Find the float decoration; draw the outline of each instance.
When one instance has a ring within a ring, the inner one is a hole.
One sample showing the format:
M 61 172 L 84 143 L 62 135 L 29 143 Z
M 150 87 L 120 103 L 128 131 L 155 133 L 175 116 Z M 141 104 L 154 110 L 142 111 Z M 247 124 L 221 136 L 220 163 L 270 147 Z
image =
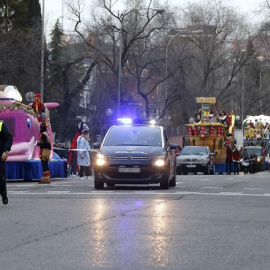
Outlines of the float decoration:
M 201 104 L 201 108 L 197 111 L 195 115 L 195 120 L 192 116 L 190 119 L 189 124 L 186 125 L 188 129 L 188 135 L 187 144 L 190 145 L 204 146 L 208 146 L 212 152 L 216 154 L 215 158 L 215 162 L 220 163 L 225 162 L 226 156 L 226 147 L 228 146 L 232 147 L 234 143 L 234 128 L 235 116 L 232 111 L 230 115 L 226 114 L 220 115 L 217 108 L 216 103 L 216 97 L 196 97 L 196 103 Z

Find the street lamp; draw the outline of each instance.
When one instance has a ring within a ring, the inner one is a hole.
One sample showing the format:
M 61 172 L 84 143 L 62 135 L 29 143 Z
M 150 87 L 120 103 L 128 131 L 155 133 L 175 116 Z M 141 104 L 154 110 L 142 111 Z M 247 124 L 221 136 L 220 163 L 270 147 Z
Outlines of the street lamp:
M 41 99 L 43 102 L 44 90 L 44 26 L 45 8 L 45 0 L 43 0 L 42 3 L 42 25 L 41 42 L 41 65 L 40 82 L 40 89 Z
M 244 100 L 245 84 L 245 69 L 248 64 L 255 60 L 255 59 L 251 59 L 251 60 L 247 62 L 243 68 L 242 89 L 242 102 L 241 100 L 242 105 L 241 112 L 242 122 L 243 124 L 244 116 Z M 263 66 L 261 66 L 260 73 L 259 89 L 259 93 L 261 96 L 262 87 L 262 74 Z M 261 62 L 265 59 L 264 58 L 259 56 L 259 57 L 255 58 L 259 61 Z M 262 98 L 260 97 L 259 102 L 260 106 L 260 110 L 262 107 Z
M 120 33 L 119 42 L 120 40 L 119 49 L 119 62 L 118 79 L 118 87 L 117 104 L 117 116 L 120 117 L 120 108 L 121 90 L 121 84 L 122 66 L 122 42 L 123 38 L 122 33 L 123 35 L 123 23 L 121 23 L 120 28 L 119 35 Z M 165 12 L 165 10 L 164 8 L 156 7 L 154 8 L 149 8 L 146 10 L 151 10 L 156 11 L 156 14 L 161 14 Z M 134 11 L 139 11 L 135 9 L 128 12 L 130 13 Z
M 264 65 L 263 67 L 262 62 L 263 62 L 265 58 L 263 56 L 259 56 L 258 58 L 257 56 L 257 60 L 260 62 L 261 62 L 260 72 L 259 81 L 259 91 L 260 97 L 259 102 L 260 108 L 260 112 L 261 114 L 262 104 L 262 73 Z

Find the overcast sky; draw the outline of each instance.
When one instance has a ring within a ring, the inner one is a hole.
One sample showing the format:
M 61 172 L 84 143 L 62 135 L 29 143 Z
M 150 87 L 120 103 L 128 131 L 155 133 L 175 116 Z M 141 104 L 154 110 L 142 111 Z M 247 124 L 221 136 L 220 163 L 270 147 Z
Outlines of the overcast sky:
M 64 0 L 44 0 L 45 5 L 45 14 L 46 24 L 45 29 L 47 36 L 51 31 L 51 27 L 55 24 L 56 20 L 62 16 L 62 2 L 64 2 Z M 260 3 L 264 0 L 227 0 L 227 2 L 231 4 L 241 11 L 242 12 L 250 12 L 250 13 L 256 9 L 257 6 L 258 8 L 258 3 Z M 202 0 L 171 0 L 171 4 L 174 5 L 174 4 L 178 5 L 185 4 L 189 2 L 205 2 Z M 64 21 L 64 30 L 68 30 L 65 28 L 69 28 L 71 23 L 69 22 L 65 19 Z M 68 17 L 68 14 L 66 9 L 64 6 L 64 17 Z M 91 1 L 87 0 L 84 1 L 91 4 Z M 43 0 L 40 0 L 41 5 L 42 7 L 42 2 Z

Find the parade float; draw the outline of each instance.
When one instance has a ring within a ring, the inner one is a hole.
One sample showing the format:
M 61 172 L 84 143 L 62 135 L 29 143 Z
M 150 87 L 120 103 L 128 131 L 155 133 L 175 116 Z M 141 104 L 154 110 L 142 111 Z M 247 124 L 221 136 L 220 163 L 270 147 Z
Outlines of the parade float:
M 39 158 L 40 153 L 40 149 L 36 144 L 39 139 L 39 126 L 40 124 L 31 106 L 22 103 L 22 96 L 15 86 L 0 85 L 0 120 L 3 120 L 6 124 L 13 136 L 13 144 L 6 163 L 6 179 L 22 179 L 26 180 L 33 179 L 40 179 L 42 176 L 42 169 L 41 162 Z M 66 177 L 66 162 L 62 160 L 54 160 L 52 158 L 49 164 L 52 178 Z M 49 110 L 58 107 L 58 103 L 45 103 L 45 119 L 51 142 L 53 142 L 52 129 L 51 130 Z M 52 149 L 51 158 L 54 151 Z
M 266 163 L 266 167 L 269 167 L 268 163 L 270 150 L 270 116 L 262 115 L 257 115 L 255 116 L 247 116 L 247 117 L 243 122 L 243 145 L 245 149 L 247 149 L 248 153 L 248 155 L 250 151 L 254 151 L 258 158 L 262 160 L 261 162 L 265 163 L 264 162 L 266 157 L 268 158 Z M 265 166 L 262 166 L 263 170 Z
M 189 122 L 190 123 L 186 125 L 188 130 L 188 136 L 186 142 L 187 145 L 208 146 L 215 155 L 216 172 L 221 173 L 225 171 L 224 163 L 226 158 L 226 152 L 227 146 L 233 147 L 234 141 L 234 130 L 235 116 L 233 113 L 222 116 L 220 115 L 221 107 L 217 107 L 216 101 L 215 97 L 196 97 L 196 103 L 201 104 L 201 107 L 196 114 L 195 118 L 191 117 Z

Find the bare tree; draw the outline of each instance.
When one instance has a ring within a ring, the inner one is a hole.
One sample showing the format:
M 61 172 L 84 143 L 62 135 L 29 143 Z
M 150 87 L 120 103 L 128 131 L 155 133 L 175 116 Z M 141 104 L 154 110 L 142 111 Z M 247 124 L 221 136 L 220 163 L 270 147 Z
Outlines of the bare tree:
M 187 115 L 193 112 L 195 107 L 195 96 L 215 96 L 220 102 L 225 103 L 229 101 L 232 94 L 238 90 L 235 86 L 237 81 L 236 76 L 240 71 L 245 62 L 245 56 L 242 52 L 242 47 L 237 45 L 247 36 L 243 18 L 230 7 L 223 4 L 222 1 L 208 1 L 207 3 L 199 4 L 190 4 L 182 10 L 179 26 L 175 33 L 177 37 L 171 46 L 169 57 L 171 66 L 181 63 L 182 66 L 169 83 L 172 98 L 177 94 L 181 100 L 179 105 L 183 108 L 182 114 L 187 118 Z M 183 57 L 190 60 L 188 61 L 183 61 Z M 182 53 L 177 57 L 178 50 Z M 187 122 L 188 118 L 183 121 Z M 188 108 L 187 112 L 184 108 Z
M 104 65 L 108 69 L 107 73 L 102 73 L 107 76 L 109 72 L 111 73 L 110 80 L 107 80 L 107 87 L 113 91 L 106 91 L 110 95 L 106 97 L 115 101 L 114 111 L 116 112 L 116 108 L 118 103 L 119 88 L 121 95 L 121 103 L 128 92 L 125 88 L 125 85 L 130 85 L 130 72 L 135 69 L 130 64 L 138 60 L 138 56 L 141 52 L 138 51 L 139 44 L 146 44 L 150 40 L 154 40 L 155 35 L 161 30 L 166 28 L 168 21 L 168 15 L 161 9 L 154 8 L 154 2 L 150 0 L 148 1 L 133 1 L 127 3 L 127 7 L 121 11 L 115 11 L 113 6 L 112 1 L 100 0 L 92 17 L 92 24 L 82 30 L 80 26 L 82 22 L 81 12 L 76 4 L 70 2 L 69 7 L 76 19 L 75 30 L 84 41 L 96 54 L 96 59 L 101 67 L 100 70 L 104 69 Z M 139 93 L 143 98 L 147 105 L 147 97 L 153 90 L 148 93 L 141 92 L 140 89 L 141 82 L 137 82 Z M 94 37 L 88 34 L 93 32 L 98 36 L 98 41 L 94 43 L 90 40 Z M 135 77 L 140 80 L 142 71 L 136 70 Z M 103 105 L 99 103 L 99 110 L 105 111 Z M 143 65 L 149 69 L 149 64 Z M 149 113 L 146 104 L 147 116 Z M 97 89 L 99 92 L 101 89 Z

